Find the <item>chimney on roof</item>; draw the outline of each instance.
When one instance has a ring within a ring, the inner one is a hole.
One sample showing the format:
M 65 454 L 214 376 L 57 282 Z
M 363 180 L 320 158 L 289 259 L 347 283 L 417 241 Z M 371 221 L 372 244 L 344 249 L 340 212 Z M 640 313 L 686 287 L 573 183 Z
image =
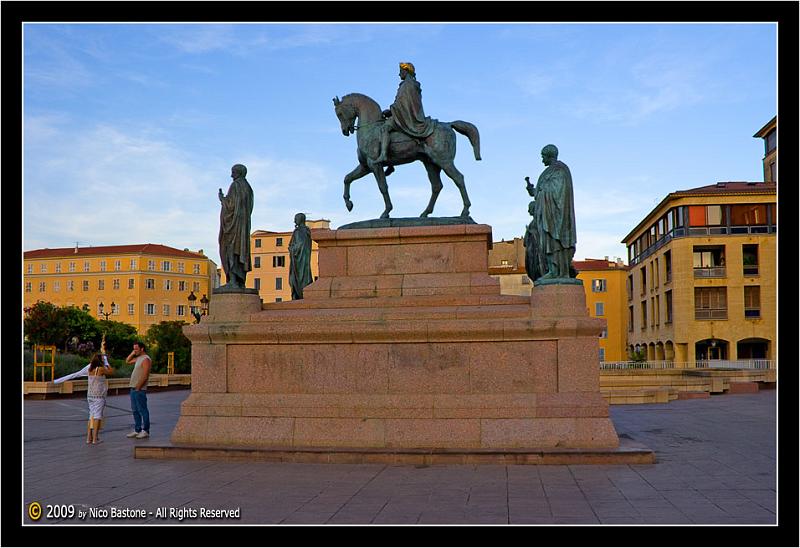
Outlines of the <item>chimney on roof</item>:
M 74 254 L 77 254 L 78 252 L 78 244 L 77 241 L 74 249 Z
M 202 255 L 203 254 L 203 250 L 202 248 L 198 250 L 198 253 Z
M 604 259 L 607 263 L 609 259 L 609 256 L 604 256 Z

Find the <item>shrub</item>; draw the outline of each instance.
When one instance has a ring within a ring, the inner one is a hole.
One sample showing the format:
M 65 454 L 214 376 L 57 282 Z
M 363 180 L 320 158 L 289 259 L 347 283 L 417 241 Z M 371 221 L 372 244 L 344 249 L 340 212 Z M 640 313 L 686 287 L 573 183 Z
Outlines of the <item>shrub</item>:
M 647 361 L 646 352 L 643 350 L 638 350 L 640 351 L 635 351 L 631 352 L 629 357 L 630 361 L 637 362 L 643 362 Z
M 84 357 L 72 354 L 65 354 L 61 352 L 56 352 L 54 370 L 54 378 L 58 378 L 82 369 L 89 361 Z M 25 350 L 23 356 L 23 377 L 24 381 L 33 381 L 33 355 L 32 351 Z M 45 380 L 50 381 L 50 372 L 49 368 L 45 369 L 40 368 L 37 372 L 37 381 L 42 381 L 42 371 L 45 371 Z
M 87 365 L 89 361 L 86 357 L 57 351 L 55 356 L 54 375 L 54 379 L 73 373 L 80 370 Z M 109 363 L 114 371 L 109 378 L 116 378 L 129 377 L 133 368 L 133 364 L 126 364 L 124 359 L 117 359 L 109 357 Z M 23 356 L 23 381 L 33 381 L 33 353 L 29 350 L 25 350 Z M 42 371 L 44 371 L 46 380 L 51 381 L 49 368 L 44 370 L 40 369 L 37 372 L 37 382 L 42 380 Z M 84 376 L 75 380 L 85 379 Z

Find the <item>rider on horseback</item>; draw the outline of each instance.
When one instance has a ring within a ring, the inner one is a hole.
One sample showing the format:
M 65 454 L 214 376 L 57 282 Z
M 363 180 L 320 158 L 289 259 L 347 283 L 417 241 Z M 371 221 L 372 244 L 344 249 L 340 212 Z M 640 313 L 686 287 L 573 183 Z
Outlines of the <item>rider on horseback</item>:
M 391 131 L 400 131 L 410 136 L 421 140 L 427 138 L 434 130 L 435 122 L 429 117 L 425 116 L 421 99 L 421 88 L 415 77 L 415 69 L 412 63 L 399 63 L 400 70 L 399 74 L 401 81 L 394 103 L 382 113 L 385 121 L 381 126 L 381 140 L 380 155 L 376 162 L 381 163 L 386 163 Z

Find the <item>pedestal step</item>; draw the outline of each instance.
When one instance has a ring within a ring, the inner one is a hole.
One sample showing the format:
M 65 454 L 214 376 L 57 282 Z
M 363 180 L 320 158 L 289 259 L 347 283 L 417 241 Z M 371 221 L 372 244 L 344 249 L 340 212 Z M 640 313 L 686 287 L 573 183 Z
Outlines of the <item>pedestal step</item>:
M 622 439 L 618 447 L 590 449 L 546 449 L 524 448 L 494 449 L 387 449 L 311 447 L 299 449 L 294 447 L 256 448 L 231 448 L 196 445 L 137 445 L 134 450 L 134 457 L 141 459 L 183 459 L 235 461 L 253 461 L 338 464 L 378 464 L 423 466 L 449 464 L 469 465 L 482 464 L 506 465 L 635 464 L 652 464 L 656 462 L 655 452 L 629 440 Z

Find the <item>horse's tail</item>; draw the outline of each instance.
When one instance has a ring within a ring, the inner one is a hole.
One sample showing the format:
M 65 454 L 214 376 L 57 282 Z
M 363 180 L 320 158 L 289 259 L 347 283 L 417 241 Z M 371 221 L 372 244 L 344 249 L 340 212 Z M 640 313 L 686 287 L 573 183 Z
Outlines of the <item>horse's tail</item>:
M 472 146 L 476 160 L 481 160 L 480 151 L 480 136 L 477 127 L 471 123 L 459 120 L 457 120 L 449 123 L 454 130 L 463 135 L 467 136 Z

